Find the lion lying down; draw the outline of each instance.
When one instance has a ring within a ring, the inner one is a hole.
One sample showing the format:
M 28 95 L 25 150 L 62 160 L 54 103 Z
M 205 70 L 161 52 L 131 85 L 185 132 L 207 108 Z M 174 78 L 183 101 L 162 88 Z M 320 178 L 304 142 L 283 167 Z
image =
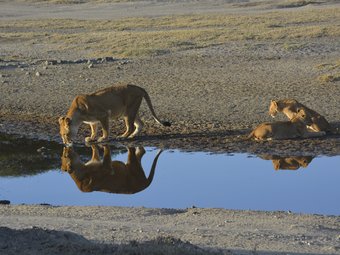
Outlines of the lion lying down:
M 72 145 L 72 142 L 78 131 L 79 127 L 83 122 L 91 126 L 91 136 L 85 138 L 85 142 L 93 142 L 96 138 L 98 124 L 101 124 L 103 133 L 97 142 L 102 142 L 108 140 L 109 134 L 109 123 L 110 119 L 124 118 L 126 127 L 126 132 L 119 137 L 128 138 L 132 138 L 139 134 L 143 127 L 143 123 L 138 114 L 139 108 L 144 97 L 155 121 L 164 126 L 170 126 L 171 124 L 165 121 L 161 121 L 156 115 L 152 105 L 151 100 L 148 94 L 143 88 L 129 84 L 117 84 L 117 85 L 97 91 L 91 94 L 76 96 L 71 105 L 65 117 L 59 117 L 60 133 L 64 144 Z
M 258 126 L 251 132 L 247 138 L 248 139 L 254 138 L 256 140 L 273 140 L 301 138 L 305 138 L 322 136 L 326 134 L 324 131 L 316 132 L 308 132 L 307 127 L 311 123 L 307 117 L 306 119 L 306 113 L 304 109 L 300 109 L 293 118 L 289 121 L 282 121 L 271 123 L 263 123 Z
M 271 100 L 269 108 L 269 115 L 274 117 L 280 112 L 284 113 L 288 118 L 290 120 L 296 116 L 297 112 L 302 108 L 305 112 L 306 116 L 310 121 L 310 125 L 308 125 L 308 129 L 313 132 L 317 132 L 324 131 L 328 133 L 336 133 L 336 131 L 328 122 L 324 117 L 315 111 L 300 103 L 294 99 L 284 99 L 282 100 Z

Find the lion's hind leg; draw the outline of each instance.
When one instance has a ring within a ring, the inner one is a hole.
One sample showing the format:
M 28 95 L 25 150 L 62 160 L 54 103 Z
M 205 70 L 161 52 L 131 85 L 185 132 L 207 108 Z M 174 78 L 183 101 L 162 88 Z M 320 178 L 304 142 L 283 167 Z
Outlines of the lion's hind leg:
M 130 136 L 134 131 L 134 122 L 132 121 L 131 120 L 128 116 L 125 116 L 124 118 L 126 129 L 126 131 L 121 135 L 117 137 L 122 138 L 126 138 Z
M 122 135 L 120 137 L 128 138 L 132 138 L 141 131 L 142 127 L 143 127 L 143 123 L 140 119 L 138 115 L 138 111 L 142 101 L 142 98 L 137 98 L 131 105 L 130 103 L 129 108 L 125 117 L 124 117 L 126 128 L 126 132 Z
M 137 113 L 134 123 L 134 128 L 135 126 L 134 132 L 130 135 L 127 137 L 132 138 L 134 137 L 140 133 L 144 125 L 144 124 L 138 115 Z

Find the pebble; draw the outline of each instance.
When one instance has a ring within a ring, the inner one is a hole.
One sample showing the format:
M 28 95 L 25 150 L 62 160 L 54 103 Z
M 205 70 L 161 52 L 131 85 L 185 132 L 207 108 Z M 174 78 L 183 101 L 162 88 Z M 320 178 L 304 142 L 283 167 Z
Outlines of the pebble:
M 9 205 L 10 203 L 10 201 L 8 200 L 0 200 L 0 205 Z
M 40 72 L 36 72 L 35 74 L 37 77 L 41 76 L 41 73 Z

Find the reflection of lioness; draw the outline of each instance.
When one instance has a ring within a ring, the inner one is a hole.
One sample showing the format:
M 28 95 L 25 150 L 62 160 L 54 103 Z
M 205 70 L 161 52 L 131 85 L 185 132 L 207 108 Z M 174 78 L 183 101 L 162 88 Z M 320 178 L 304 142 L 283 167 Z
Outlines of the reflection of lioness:
M 71 144 L 77 133 L 79 127 L 83 122 L 90 125 L 91 129 L 91 136 L 85 138 L 85 142 L 91 142 L 95 140 L 97 129 L 97 124 L 100 123 L 104 134 L 98 140 L 99 142 L 107 140 L 109 135 L 109 119 L 123 117 L 126 125 L 126 132 L 120 136 L 132 138 L 140 132 L 143 126 L 143 123 L 137 114 L 143 98 L 145 99 L 154 119 L 159 123 L 165 126 L 170 126 L 170 123 L 159 120 L 154 111 L 149 95 L 143 88 L 129 84 L 117 84 L 119 85 L 103 89 L 88 95 L 80 95 L 75 97 L 67 113 L 66 117 L 60 117 L 59 120 L 61 136 L 65 144 Z
M 286 157 L 267 155 L 261 156 L 262 159 L 271 160 L 272 160 L 273 165 L 275 170 L 280 170 L 278 169 L 287 170 L 296 170 L 300 168 L 301 167 L 306 168 L 310 163 L 313 159 L 315 157 L 309 156 L 302 156 Z
M 295 116 L 300 109 L 304 110 L 306 114 L 306 118 L 310 119 L 311 123 L 308 127 L 311 131 L 318 132 L 322 131 L 329 132 L 333 132 L 335 131 L 324 117 L 315 111 L 298 102 L 297 100 L 293 99 L 284 99 L 282 100 L 271 100 L 270 106 L 269 109 L 269 114 L 273 117 L 275 117 L 278 112 L 281 112 L 285 114 L 290 120 L 295 117 Z
M 325 132 L 321 131 L 322 132 L 308 132 L 306 125 L 309 125 L 310 123 L 306 117 L 305 111 L 301 108 L 298 113 L 289 121 L 283 121 L 271 123 L 263 123 L 258 126 L 249 134 L 248 139 L 254 138 L 256 140 L 271 140 L 275 139 L 277 140 L 282 139 L 305 138 L 321 136 L 325 135 Z
M 105 145 L 104 150 L 103 161 L 100 160 L 99 154 L 97 146 L 92 145 L 92 157 L 90 161 L 86 163 L 83 163 L 78 154 L 74 151 L 72 147 L 64 147 L 62 158 L 62 164 L 61 169 L 68 172 L 80 190 L 84 192 L 100 191 L 112 193 L 127 194 L 132 194 L 142 191 L 150 185 L 153 179 L 158 158 L 161 154 L 161 150 L 159 151 L 154 160 L 148 177 L 147 179 L 141 164 L 141 160 L 145 152 L 144 147 L 136 148 L 128 148 L 128 158 L 126 163 L 119 161 L 112 161 L 109 146 Z

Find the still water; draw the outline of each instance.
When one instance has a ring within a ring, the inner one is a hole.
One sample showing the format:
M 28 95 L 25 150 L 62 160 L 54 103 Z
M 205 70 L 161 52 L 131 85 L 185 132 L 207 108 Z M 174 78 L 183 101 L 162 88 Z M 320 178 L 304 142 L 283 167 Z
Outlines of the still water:
M 155 148 L 134 148 L 117 150 L 109 146 L 99 147 L 94 146 L 90 148 L 64 148 L 58 159 L 58 166 L 26 176 L 6 174 L 1 174 L 0 181 L 0 200 L 10 200 L 12 204 L 38 204 L 45 203 L 53 205 L 95 205 L 118 206 L 137 206 L 161 208 L 186 208 L 191 207 L 262 210 L 275 210 L 332 215 L 340 215 L 340 156 L 328 157 L 321 156 L 313 157 L 282 157 L 266 155 L 259 156 L 242 154 L 229 155 L 223 154 L 212 154 L 200 152 L 161 151 Z M 100 153 L 100 162 L 95 161 Z M 90 160 L 93 154 L 93 161 L 84 165 Z

